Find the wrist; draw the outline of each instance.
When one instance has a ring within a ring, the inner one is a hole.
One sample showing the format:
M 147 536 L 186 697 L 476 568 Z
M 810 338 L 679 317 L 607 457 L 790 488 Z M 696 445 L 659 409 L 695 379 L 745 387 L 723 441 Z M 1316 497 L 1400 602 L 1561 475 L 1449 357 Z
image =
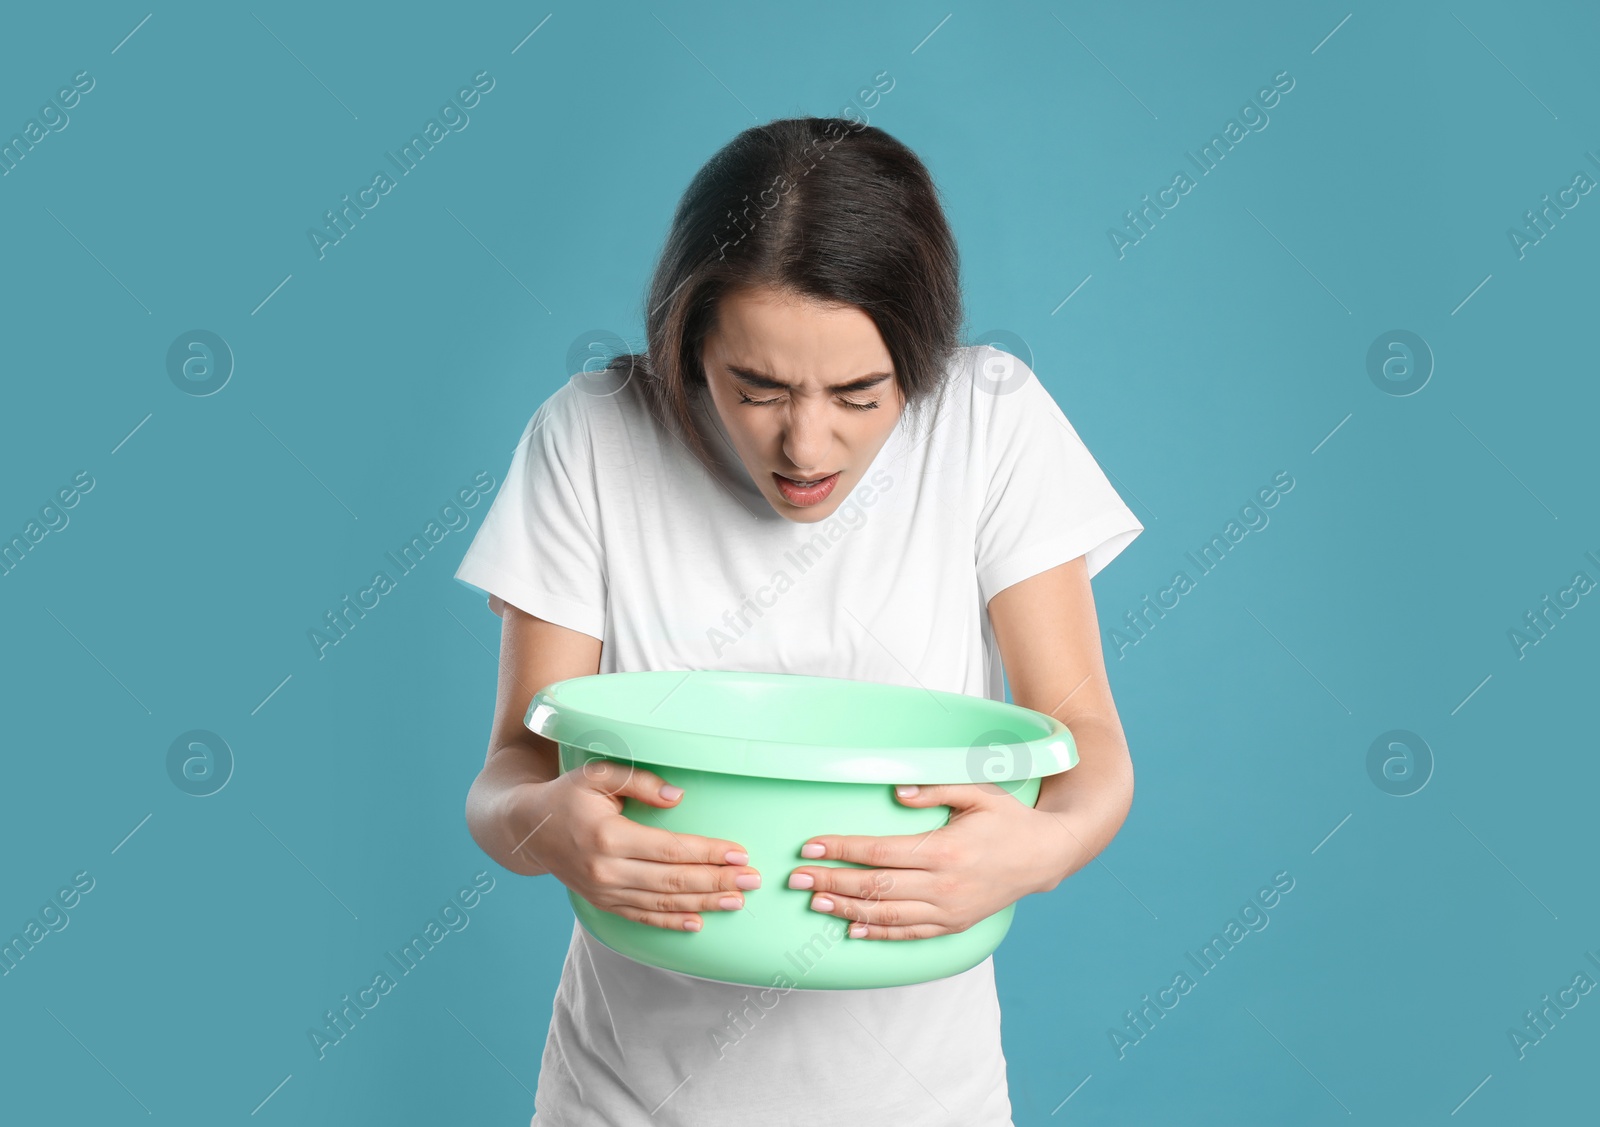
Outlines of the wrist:
M 468 818 L 470 834 L 485 853 L 507 870 L 523 875 L 540 875 L 548 872 L 530 846 L 547 814 L 542 803 L 548 780 L 496 781 L 481 777 L 469 793 Z
M 1037 811 L 1043 816 L 1039 868 L 1035 892 L 1051 892 L 1063 881 L 1091 861 L 1093 855 L 1085 843 L 1085 832 L 1071 815 L 1046 809 Z
M 1050 871 L 1051 888 L 1089 864 L 1114 838 L 1121 828 L 1131 807 L 1133 784 L 1131 769 L 1103 768 L 1093 774 L 1081 773 L 1086 765 L 1080 764 L 1078 768 L 1045 778 L 1033 809 L 1049 818 L 1042 842 Z
M 1117 826 L 1107 826 L 1106 820 L 1079 810 L 1072 811 L 1041 808 L 1037 811 L 1044 816 L 1040 860 L 1040 876 L 1037 892 L 1052 892 L 1059 884 L 1094 859 L 1104 845 L 1095 845 L 1103 839 L 1107 842 L 1117 833 Z
M 540 834 L 552 814 L 547 801 L 553 780 L 531 780 L 511 787 L 501 797 L 503 827 L 509 840 L 508 866 L 525 875 L 540 875 L 550 872 L 539 859 Z

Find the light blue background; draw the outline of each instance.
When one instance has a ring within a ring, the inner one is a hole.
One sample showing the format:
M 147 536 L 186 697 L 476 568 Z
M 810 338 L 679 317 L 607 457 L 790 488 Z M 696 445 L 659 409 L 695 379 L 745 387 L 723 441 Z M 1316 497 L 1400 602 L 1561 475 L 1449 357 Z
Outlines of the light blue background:
M 483 470 L 498 483 L 528 414 L 568 376 L 569 346 L 598 327 L 642 346 L 642 293 L 677 197 L 700 163 L 741 128 L 779 116 L 838 113 L 884 70 L 896 84 L 866 115 L 919 152 L 940 184 L 963 255 L 970 337 L 1010 331 L 1148 529 L 1095 583 L 1108 663 L 1139 778 L 1132 815 L 1108 851 L 1051 895 L 1026 900 L 996 961 L 1016 1123 L 1372 1124 L 1566 1122 L 1593 1109 L 1600 994 L 1590 994 L 1521 1060 L 1507 1033 L 1600 955 L 1593 830 L 1597 594 L 1519 658 L 1507 632 L 1600 555 L 1593 454 L 1598 193 L 1587 196 L 1520 260 L 1506 233 L 1600 151 L 1595 9 L 1578 3 L 1506 6 L 1458 5 L 1027 5 L 721 5 L 215 6 L 14 8 L 5 15 L 0 138 L 9 137 L 80 70 L 97 84 L 0 186 L 4 256 L 0 533 L 9 540 L 80 470 L 96 485 L 0 584 L 5 710 L 0 938 L 14 934 L 77 871 L 96 881 L 70 918 L 0 981 L 0 1118 L 72 1123 L 526 1123 L 571 914 L 558 885 L 499 872 L 468 838 L 462 800 L 481 762 L 494 694 L 498 620 L 451 576 L 485 503 L 320 661 L 306 634 Z M 482 870 L 498 876 L 472 917 L 320 1061 L 306 1033 Z M 320 261 L 306 235 L 478 71 L 496 80 L 470 117 Z M 1107 233 L 1280 71 L 1296 80 L 1270 118 L 1119 260 Z M 1270 518 L 1121 658 L 1108 631 L 1283 470 L 1296 481 Z M 1280 870 L 1296 884 L 1254 933 L 1120 1059 L 1108 1035 Z M 236 759 L 226 787 L 194 798 L 168 779 L 167 747 L 190 728 L 219 733 Z M 195 327 L 221 334 L 236 358 L 227 386 L 198 398 L 168 378 L 168 346 Z M 1427 340 L 1435 367 L 1421 392 L 1389 395 L 1368 376 L 1368 346 L 1397 327 Z M 1367 749 L 1393 728 L 1416 733 L 1432 751 L 1427 786 L 1401 798 L 1374 784 Z

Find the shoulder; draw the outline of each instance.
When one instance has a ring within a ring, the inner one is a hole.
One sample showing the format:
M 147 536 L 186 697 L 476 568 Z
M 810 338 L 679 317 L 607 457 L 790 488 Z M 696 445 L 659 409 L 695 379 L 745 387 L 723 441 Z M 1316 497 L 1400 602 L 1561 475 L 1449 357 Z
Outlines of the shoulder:
M 655 418 L 641 374 L 602 370 L 577 372 L 550 391 L 526 426 L 523 443 L 561 461 L 570 473 L 603 474 L 604 467 L 632 465 L 671 447 L 672 441 Z
M 964 345 L 953 350 L 946 363 L 945 380 L 928 424 L 937 432 L 945 432 L 951 441 L 961 437 L 971 445 L 973 456 L 980 456 L 987 446 L 1025 424 L 1026 417 L 1043 407 L 1038 398 L 1043 389 L 1031 366 L 1031 353 L 1025 347 L 1020 349 L 1027 357 L 991 344 Z
M 1036 402 L 1035 397 L 1041 386 L 1031 366 L 1031 352 L 1024 347 L 1015 352 L 988 344 L 961 345 L 952 350 L 945 363 L 943 384 L 930 399 L 931 411 L 942 423 L 948 415 L 959 415 L 979 426 L 987 426 L 998 412 L 1012 413 Z
M 611 373 L 577 372 L 552 390 L 536 409 L 526 425 L 524 439 L 530 438 L 538 431 L 548 440 L 560 445 L 585 444 L 591 441 L 594 430 L 610 413 L 605 404 L 615 401 L 621 382 L 611 379 Z
M 990 344 L 978 344 L 959 349 L 961 374 L 969 383 L 970 400 L 975 406 L 991 410 L 1004 406 L 1009 407 L 1028 401 L 1040 385 L 1032 367 L 1032 352 L 1024 347 L 1009 350 Z

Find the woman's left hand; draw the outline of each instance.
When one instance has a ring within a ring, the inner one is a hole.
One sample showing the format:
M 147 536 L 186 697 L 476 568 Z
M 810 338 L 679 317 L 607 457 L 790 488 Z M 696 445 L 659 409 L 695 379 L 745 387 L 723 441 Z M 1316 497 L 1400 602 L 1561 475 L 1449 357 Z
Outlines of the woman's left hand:
M 817 835 L 804 845 L 801 856 L 873 866 L 860 868 L 825 865 L 802 866 L 792 870 L 787 887 L 813 890 L 812 908 L 853 922 L 847 932 L 852 939 L 918 939 L 963 931 L 1028 894 L 1055 889 L 1068 870 L 1073 848 L 1072 834 L 1055 814 L 1027 806 L 992 782 L 895 788 L 900 803 L 911 807 L 951 806 L 949 823 L 927 833 L 891 836 Z

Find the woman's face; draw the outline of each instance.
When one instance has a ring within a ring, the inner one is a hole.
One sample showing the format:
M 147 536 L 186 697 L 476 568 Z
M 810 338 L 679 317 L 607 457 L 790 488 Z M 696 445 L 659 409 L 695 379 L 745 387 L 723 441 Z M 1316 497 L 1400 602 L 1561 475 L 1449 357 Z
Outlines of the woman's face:
M 832 514 L 854 488 L 894 429 L 904 404 L 888 351 L 871 317 L 855 306 L 822 304 L 768 288 L 726 295 L 719 305 L 716 328 L 702 342 L 702 358 L 711 400 L 745 468 L 777 513 L 797 523 L 817 522 Z

